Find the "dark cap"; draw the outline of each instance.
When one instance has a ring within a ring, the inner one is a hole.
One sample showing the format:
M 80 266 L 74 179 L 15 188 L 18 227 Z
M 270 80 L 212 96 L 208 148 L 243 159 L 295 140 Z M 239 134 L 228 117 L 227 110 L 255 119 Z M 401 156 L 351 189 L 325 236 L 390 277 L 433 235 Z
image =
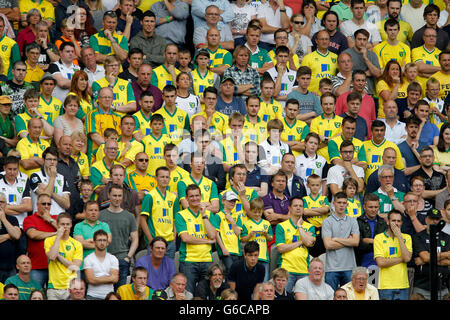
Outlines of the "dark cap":
M 440 210 L 435 209 L 431 209 L 433 210 L 428 211 L 427 215 L 425 215 L 429 218 L 434 219 L 442 219 L 442 213 L 441 215 Z
M 168 298 L 168 297 L 167 293 L 163 290 L 155 290 L 152 295 L 151 300 L 167 300 Z
M 222 81 L 220 82 L 223 83 L 227 81 L 230 81 L 234 84 L 236 84 L 233 78 L 231 77 L 224 77 Z

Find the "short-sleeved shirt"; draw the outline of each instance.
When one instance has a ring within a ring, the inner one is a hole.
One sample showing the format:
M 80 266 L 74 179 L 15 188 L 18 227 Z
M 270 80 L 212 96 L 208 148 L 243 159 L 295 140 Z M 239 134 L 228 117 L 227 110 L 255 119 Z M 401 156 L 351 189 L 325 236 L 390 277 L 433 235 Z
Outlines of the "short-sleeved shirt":
M 314 285 L 309 279 L 309 277 L 305 277 L 296 281 L 293 291 L 296 293 L 305 293 L 308 300 L 333 300 L 334 295 L 334 291 L 331 286 L 324 281 L 318 286 Z
M 111 275 L 111 270 L 119 270 L 119 263 L 117 258 L 113 255 L 107 252 L 104 258 L 101 262 L 94 253 L 89 254 L 83 261 L 83 270 L 91 269 L 95 278 L 103 277 Z M 114 291 L 114 285 L 111 283 L 104 283 L 100 284 L 89 284 L 87 291 L 87 295 L 99 299 L 104 299 L 109 292 Z
M 136 293 L 134 285 L 134 283 L 130 283 L 132 284 L 126 284 L 121 286 L 117 289 L 117 293 L 121 296 L 122 300 L 151 300 L 154 290 L 146 286 L 144 296 L 140 299 L 138 299 Z
M 42 19 L 44 20 L 48 20 L 54 22 L 55 22 L 55 8 L 49 1 L 43 0 L 34 1 L 32 0 L 20 0 L 19 3 L 20 14 L 22 15 L 26 15 L 31 9 L 37 9 L 40 11 Z
M 400 263 L 390 267 L 380 268 L 379 277 L 378 289 L 404 289 L 409 288 L 407 265 L 406 263 Z M 376 235 L 374 238 L 374 259 L 379 258 L 396 258 L 401 257 L 401 252 L 399 244 L 399 239 L 396 237 L 393 238 L 389 236 L 385 232 Z M 408 250 L 412 253 L 412 240 L 410 235 L 402 233 L 402 237 Z
M 252 269 L 247 268 L 244 258 L 233 263 L 229 271 L 228 276 L 228 280 L 236 284 L 236 289 L 235 289 L 238 293 L 239 300 L 250 300 L 253 293 L 254 289 L 257 284 L 261 284 L 264 280 L 265 272 L 265 267 L 261 263 L 257 263 L 257 265 Z
M 17 144 L 16 149 L 20 154 L 22 159 L 29 159 L 35 157 L 42 158 L 42 155 L 45 149 L 50 146 L 49 142 L 46 140 L 40 139 L 36 142 L 32 142 L 28 135 L 26 137 L 20 140 Z M 25 169 L 21 164 L 19 167 L 19 171 L 31 177 L 31 174 L 40 170 L 40 168 L 30 169 Z
M 199 182 L 195 181 L 191 175 L 186 179 L 181 180 L 183 181 L 178 182 L 177 189 L 178 187 L 178 199 L 181 200 L 186 198 L 186 189 L 190 184 L 194 184 L 200 187 L 202 196 L 202 202 L 210 202 L 217 199 L 218 201 L 218 191 L 217 186 L 215 182 L 203 176 L 202 177 Z
M 273 232 L 269 221 L 261 218 L 259 221 L 255 221 L 255 220 L 248 217 L 244 222 L 242 230 L 241 237 L 247 236 L 253 231 L 257 232 L 247 240 L 250 241 L 256 241 L 259 245 L 259 255 L 258 260 L 265 262 L 269 262 L 269 254 L 268 243 L 266 237 L 262 234 L 257 231 L 267 231 L 268 235 L 273 236 Z
M 22 280 L 19 276 L 20 275 L 15 275 L 10 277 L 5 281 L 5 285 L 10 284 L 14 284 L 19 290 L 19 300 L 30 300 L 30 295 L 32 291 L 37 290 L 42 290 L 42 288 L 41 284 L 37 281 L 30 278 L 30 281 L 26 282 Z
M 156 270 L 153 265 L 151 260 L 150 255 L 145 255 L 137 260 L 135 267 L 144 267 L 148 271 L 148 275 L 147 286 L 154 290 L 162 290 L 166 289 L 169 285 L 172 278 L 176 273 L 176 267 L 174 261 L 170 257 L 164 256 L 160 265 Z
M 310 195 L 309 195 L 302 198 L 304 205 L 304 209 L 309 209 L 320 208 L 324 206 L 329 206 L 329 202 L 327 197 L 319 195 L 315 198 L 314 198 Z M 306 221 L 313 225 L 316 228 L 321 228 L 324 220 L 326 218 L 329 216 L 329 213 L 326 214 L 313 216 L 307 216 Z
M 380 207 L 379 212 L 382 213 L 388 213 L 394 209 L 394 207 L 390 198 L 387 194 L 387 193 L 382 190 L 381 191 L 381 186 L 377 191 L 372 194 L 374 194 L 378 196 L 380 200 Z M 403 192 L 399 191 L 395 188 L 394 189 L 394 195 L 398 200 L 398 201 L 402 202 L 405 194 Z
M 166 85 L 173 85 L 176 79 L 172 79 L 172 76 L 170 72 L 169 72 L 164 64 L 162 64 L 154 69 L 153 71 L 151 83 L 153 85 L 161 90 L 163 90 Z M 175 70 L 177 76 L 180 72 L 176 67 Z
M 365 149 L 367 161 L 367 167 L 365 171 L 365 182 L 367 182 L 369 176 L 381 166 L 382 162 L 382 156 L 386 148 L 391 147 L 396 151 L 397 155 L 395 166 L 396 169 L 400 170 L 404 170 L 404 163 L 403 163 L 400 151 L 397 145 L 389 141 L 385 140 L 381 143 L 379 145 L 375 144 L 373 140 L 369 140 L 362 142 Z
M 175 239 L 174 230 L 174 216 L 179 210 L 179 203 L 177 198 L 173 193 L 166 191 L 164 196 L 157 187 L 145 195 L 142 201 L 141 216 L 147 216 L 147 222 L 151 236 L 153 237 L 160 236 L 168 241 L 172 241 Z M 147 236 L 145 238 L 146 242 L 148 242 Z
M 164 120 L 164 127 L 163 132 L 167 134 L 171 139 L 172 143 L 177 144 L 182 140 L 184 134 L 190 130 L 189 116 L 188 116 L 187 112 L 176 107 L 175 110 L 172 114 L 165 106 L 156 111 L 154 114 L 159 114 L 163 116 Z
M 404 43 L 399 41 L 397 45 L 393 46 L 386 41 L 384 41 L 374 47 L 373 50 L 377 55 L 379 59 L 380 67 L 384 68 L 389 61 L 392 60 L 398 61 L 400 65 L 405 65 L 411 62 L 411 48 Z
M 136 102 L 133 89 L 130 82 L 123 79 L 117 78 L 112 89 L 113 91 L 113 101 L 112 106 L 116 107 L 126 105 L 133 102 Z M 108 87 L 109 83 L 105 77 L 101 79 L 96 81 L 92 84 L 92 88 L 94 100 L 97 100 L 99 93 L 102 88 Z M 117 111 L 116 112 L 120 117 L 126 114 L 121 112 Z
M 83 220 L 75 225 L 73 233 L 73 236 L 82 236 L 84 240 L 93 239 L 93 236 L 96 231 L 101 230 L 105 231 L 107 234 L 111 234 L 111 232 L 108 224 L 104 222 L 97 220 L 92 226 L 86 221 L 88 220 Z M 89 254 L 94 253 L 95 249 L 88 249 L 84 248 L 83 253 L 83 261 Z
M 203 215 L 199 212 L 195 213 L 189 208 L 188 208 L 175 214 L 175 224 L 177 232 L 179 236 L 183 233 L 186 233 L 197 238 L 207 239 L 207 232 L 203 220 Z M 212 262 L 212 244 L 191 244 L 181 241 L 179 252 L 180 252 L 180 262 Z M 211 222 L 212 220 L 212 213 L 206 210 L 205 214 Z
M 27 249 L 28 255 L 31 260 L 33 270 L 42 269 L 48 269 L 48 259 L 45 253 L 44 248 L 44 240 L 34 240 L 27 236 Z M 33 229 L 43 232 L 56 232 L 56 229 L 49 223 L 44 220 L 35 212 L 33 215 L 26 217 L 23 224 L 23 228 L 24 232 Z M 51 217 L 56 220 L 58 216 L 54 215 Z
M 116 256 L 119 260 L 123 259 L 127 256 L 129 249 L 129 241 L 131 233 L 137 231 L 137 226 L 135 217 L 128 211 L 124 210 L 119 213 L 114 213 L 108 210 L 109 209 L 105 209 L 100 212 L 99 220 L 108 224 L 111 231 L 112 237 L 112 241 L 108 247 L 108 252 Z
M 346 215 L 342 218 L 338 217 L 333 213 L 323 221 L 322 228 L 322 238 L 347 238 L 351 235 L 358 235 L 358 239 L 360 233 L 358 224 L 356 218 L 352 218 Z M 333 250 L 327 250 L 326 254 L 325 267 L 325 272 L 332 272 L 352 270 L 356 267 L 356 261 L 353 247 L 349 247 L 345 246 L 345 247 Z
M 297 90 L 292 90 L 287 96 L 287 100 L 288 100 L 292 98 L 296 99 L 299 103 L 300 107 L 299 114 L 303 114 L 311 112 L 315 112 L 317 116 L 323 113 L 320 102 L 320 100 L 317 95 L 316 95 L 309 91 L 305 94 L 302 93 Z
M 282 115 L 283 111 L 283 107 L 280 102 L 279 102 L 272 97 L 271 97 L 269 102 L 264 102 L 260 97 L 260 108 L 258 112 L 258 117 L 262 119 L 263 121 L 267 122 L 271 120 L 276 118 L 280 120 L 284 117 Z
M 339 135 L 328 141 L 328 151 L 329 161 L 331 164 L 333 160 L 341 158 L 340 151 L 340 147 L 344 139 L 342 135 Z M 367 162 L 367 160 L 364 146 L 363 145 L 363 141 L 354 137 L 351 140 L 354 146 L 354 158 L 360 160 L 358 161 Z
M 104 55 L 114 55 L 115 53 L 112 45 L 110 40 L 106 37 L 104 33 L 104 28 L 97 33 L 91 36 L 89 40 L 89 46 L 93 48 L 95 52 Z M 126 37 L 118 34 L 114 31 L 113 38 L 121 48 L 127 51 L 129 49 L 128 45 L 128 41 Z
M 224 211 L 220 211 L 213 216 L 212 224 L 216 229 L 225 247 L 229 252 L 230 254 L 240 256 L 242 255 L 240 237 L 237 235 L 235 233 L 230 222 L 226 219 L 226 215 Z M 236 213 L 230 213 L 232 217 L 239 229 L 243 229 L 242 221 L 241 220 L 239 214 L 235 212 Z M 222 251 L 219 245 L 216 245 L 216 248 L 220 255 L 222 255 Z
M 303 245 L 301 246 L 281 254 L 281 260 L 280 267 L 285 269 L 289 272 L 295 274 L 308 274 L 309 261 L 310 257 L 308 248 Z M 288 220 L 281 222 L 277 227 L 275 235 L 276 246 L 284 244 L 291 244 L 302 240 L 298 227 L 294 224 L 292 220 L 288 218 Z M 315 227 L 311 224 L 305 221 L 301 225 L 305 232 L 310 232 L 315 238 Z
M 337 55 L 329 50 L 325 55 L 317 50 L 305 55 L 301 63 L 301 66 L 307 66 L 312 70 L 311 78 L 311 82 L 308 88 L 308 90 L 315 93 L 320 94 L 319 89 L 319 83 L 322 78 L 330 78 L 337 73 Z
M 48 288 L 59 289 L 68 289 L 69 287 L 70 280 L 77 277 L 77 272 L 69 270 L 63 263 L 58 260 L 50 260 L 48 265 L 49 273 L 49 277 Z M 76 260 L 82 262 L 83 258 L 83 248 L 81 243 L 71 237 L 66 240 L 61 239 L 59 245 L 58 254 L 62 256 L 66 259 L 72 262 Z M 48 253 L 55 242 L 57 236 L 52 236 L 44 240 L 44 245 L 45 253 Z
M 16 241 L 11 239 L 6 240 L 0 243 L 0 270 L 9 270 L 7 271 L 15 270 L 16 262 Z M 4 216 L 8 222 L 14 227 L 19 227 L 18 219 L 14 216 L 8 214 Z M 8 232 L 3 222 L 0 227 L 0 235 L 5 236 Z
M 21 204 L 24 199 L 31 199 L 31 192 L 30 181 L 25 174 L 19 174 L 12 185 L 9 183 L 4 176 L 0 178 L 0 191 L 5 194 L 7 203 L 9 205 L 17 205 Z M 13 215 L 17 220 L 19 226 L 22 228 L 24 219 L 28 216 L 28 212 L 23 212 L 23 213 Z M 10 215 L 5 216 L 10 218 Z

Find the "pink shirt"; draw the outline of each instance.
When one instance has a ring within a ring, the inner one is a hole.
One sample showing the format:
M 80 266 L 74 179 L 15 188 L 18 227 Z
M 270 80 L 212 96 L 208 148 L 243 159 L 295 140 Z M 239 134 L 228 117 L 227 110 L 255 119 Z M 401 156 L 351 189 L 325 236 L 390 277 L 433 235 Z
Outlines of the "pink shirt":
M 359 115 L 366 120 L 368 131 L 368 139 L 371 139 L 371 125 L 374 120 L 376 120 L 375 103 L 372 97 L 365 93 L 362 99 L 362 103 Z M 338 97 L 336 104 L 336 109 L 335 114 L 342 114 L 348 110 L 347 105 L 347 97 L 351 91 L 348 91 Z

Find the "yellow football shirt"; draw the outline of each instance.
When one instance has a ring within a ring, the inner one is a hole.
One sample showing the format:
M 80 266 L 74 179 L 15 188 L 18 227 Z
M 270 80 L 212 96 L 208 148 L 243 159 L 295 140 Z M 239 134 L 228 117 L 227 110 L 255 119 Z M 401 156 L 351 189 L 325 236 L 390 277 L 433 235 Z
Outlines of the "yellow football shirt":
M 385 149 L 389 147 L 393 148 L 397 152 L 397 157 L 395 165 L 395 168 L 399 170 L 404 170 L 404 165 L 400 151 L 397 145 L 385 139 L 380 145 L 375 144 L 372 139 L 362 142 L 366 153 L 367 162 L 367 166 L 365 172 L 365 180 L 366 184 L 370 175 L 379 168 L 382 164 L 382 156 Z
M 330 78 L 336 74 L 337 70 L 337 56 L 334 52 L 329 51 L 325 54 L 320 53 L 317 49 L 304 57 L 301 63 L 301 66 L 307 66 L 311 69 L 312 73 L 311 78 L 311 82 L 308 88 L 308 90 L 314 93 L 320 94 L 319 87 L 319 83 L 321 79 L 326 78 Z
M 337 115 L 333 115 L 332 119 L 325 119 L 323 114 L 311 120 L 310 132 L 314 132 L 321 136 L 325 136 L 330 140 L 335 137 L 342 132 L 341 126 L 343 118 Z M 328 146 L 321 148 L 316 152 L 323 157 L 329 162 L 328 147 Z
M 398 62 L 402 67 L 411 62 L 411 51 L 410 47 L 403 43 L 399 41 L 397 45 L 393 46 L 388 43 L 387 41 L 383 41 L 374 47 L 373 50 L 378 57 L 380 68 L 383 69 L 390 60 L 394 60 Z

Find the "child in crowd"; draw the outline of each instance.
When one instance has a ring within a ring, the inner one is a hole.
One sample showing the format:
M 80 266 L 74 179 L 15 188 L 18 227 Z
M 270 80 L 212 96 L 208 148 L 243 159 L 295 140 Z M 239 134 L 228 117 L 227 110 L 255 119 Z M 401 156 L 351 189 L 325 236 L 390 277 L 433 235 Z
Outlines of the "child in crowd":
M 262 218 L 264 210 L 264 203 L 262 198 L 256 198 L 250 201 L 250 210 L 247 214 L 247 218 L 243 225 L 243 229 L 241 235 L 241 242 L 256 241 L 259 245 L 260 249 L 259 254 L 259 262 L 263 264 L 265 268 L 265 276 L 264 281 L 269 281 L 269 252 L 268 243 L 270 243 L 273 238 L 273 234 L 270 222 Z
M 414 63 L 407 63 L 404 68 L 404 72 L 405 78 L 408 83 L 410 83 L 414 81 L 417 81 L 418 72 L 418 68 L 416 64 Z
M 241 243 L 239 237 L 243 228 L 241 218 L 235 210 L 233 210 L 238 199 L 237 195 L 233 191 L 228 191 L 223 194 L 222 200 L 223 206 L 223 210 L 214 215 L 212 222 L 212 224 L 216 229 L 219 235 L 217 238 L 216 247 L 220 257 L 225 267 L 226 271 L 230 270 L 231 266 L 235 261 L 239 260 L 242 255 L 241 248 Z
M 317 152 L 320 142 L 320 138 L 318 134 L 313 132 L 309 132 L 305 138 L 305 148 L 304 153 L 296 157 L 296 163 L 295 165 L 297 174 L 302 180 L 304 184 L 307 184 L 307 179 L 310 175 L 315 174 L 322 178 L 322 177 L 326 177 L 328 169 L 328 165 L 325 158 L 317 154 Z M 327 192 L 326 179 L 323 179 L 321 192 L 326 196 Z M 307 186 L 307 194 L 311 194 L 309 189 Z
M 263 166 L 267 174 L 271 175 L 278 171 L 281 167 L 281 159 L 285 153 L 291 153 L 290 146 L 281 140 L 281 135 L 283 131 L 284 126 L 281 120 L 277 119 L 272 119 L 267 123 L 267 127 L 268 139 L 258 145 L 265 151 L 265 158 L 267 162 L 267 166 Z
M 307 179 L 307 186 L 310 192 L 309 196 L 303 197 L 304 209 L 304 217 L 306 221 L 314 225 L 316 232 L 316 241 L 310 252 L 312 256 L 316 257 L 325 252 L 325 249 L 321 235 L 321 229 L 323 221 L 330 213 L 330 205 L 327 197 L 321 194 L 322 184 L 322 179 L 319 175 L 315 174 L 311 174 Z
M 327 78 L 322 78 L 319 82 L 319 90 L 321 94 L 322 95 L 326 93 L 332 93 L 333 85 L 331 79 Z
M 444 101 L 439 97 L 440 87 L 440 83 L 436 78 L 431 77 L 426 81 L 426 85 L 425 96 L 424 100 L 428 102 L 430 106 L 430 122 L 437 125 L 446 120 L 446 116 L 444 113 Z
M 347 196 L 347 210 L 346 214 L 351 217 L 356 218 L 362 215 L 362 207 L 357 194 L 358 187 L 358 183 L 354 178 L 348 177 L 350 178 L 345 179 L 343 183 L 343 188 L 342 186 L 343 191 Z
M 188 48 L 183 48 L 179 50 L 178 55 L 178 67 L 177 67 L 181 72 L 185 72 L 188 73 L 192 71 L 192 66 L 191 62 L 192 60 L 191 53 Z
M 82 179 L 79 186 L 81 198 L 76 200 L 78 201 L 74 204 L 75 208 L 74 212 L 76 212 L 75 217 L 75 223 L 73 223 L 73 225 L 85 219 L 86 218 L 84 208 L 85 210 L 85 204 L 90 200 L 94 200 L 93 194 L 94 194 L 93 184 L 92 181 Z
M 104 143 L 98 147 L 98 149 L 94 151 L 93 156 L 95 157 L 93 161 L 91 162 L 93 163 L 100 160 L 104 158 L 105 155 L 104 150 L 106 142 L 106 141 L 111 140 L 118 141 L 119 137 L 118 131 L 113 128 L 108 128 L 104 130 L 104 135 L 105 143 Z M 120 154 L 124 152 L 122 151 L 121 153 L 120 149 L 117 155 L 117 159 L 118 159 Z
M 297 118 L 310 124 L 313 119 L 322 113 L 322 110 L 319 98 L 314 94 L 307 90 L 311 82 L 311 76 L 312 72 L 310 68 L 306 66 L 301 66 L 297 71 L 296 78 L 298 86 L 293 88 L 293 89 L 287 96 L 286 100 L 293 98 L 299 101 L 300 109 L 299 114 Z

